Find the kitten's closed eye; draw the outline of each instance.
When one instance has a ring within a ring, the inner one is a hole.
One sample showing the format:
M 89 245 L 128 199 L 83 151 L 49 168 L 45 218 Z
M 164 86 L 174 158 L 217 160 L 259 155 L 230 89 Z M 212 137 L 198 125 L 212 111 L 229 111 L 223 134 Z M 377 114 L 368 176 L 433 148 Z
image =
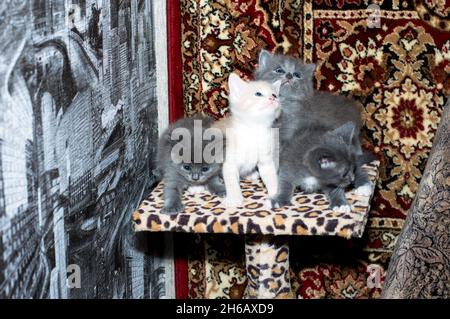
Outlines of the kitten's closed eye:
M 353 170 L 351 169 L 349 169 L 343 172 L 345 173 L 342 176 L 342 178 L 348 180 L 346 181 L 353 182 L 354 180 L 355 174 Z
M 286 72 L 280 67 L 279 67 L 275 69 L 275 72 L 279 74 L 283 74 Z
M 294 77 L 300 79 L 301 77 L 301 73 L 299 72 L 294 72 L 293 75 Z
M 344 170 L 343 174 L 342 172 L 342 177 L 346 177 L 351 176 L 352 173 L 350 169 L 346 169 L 348 170 Z

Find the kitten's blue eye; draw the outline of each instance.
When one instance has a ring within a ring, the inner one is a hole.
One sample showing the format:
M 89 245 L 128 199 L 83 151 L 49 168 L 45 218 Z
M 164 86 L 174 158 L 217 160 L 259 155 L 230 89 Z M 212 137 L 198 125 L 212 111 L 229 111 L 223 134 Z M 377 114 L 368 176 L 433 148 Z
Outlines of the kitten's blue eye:
M 283 74 L 286 72 L 280 67 L 276 69 L 275 72 L 279 74 Z
M 255 95 L 255 96 L 260 97 L 264 95 L 260 92 L 256 92 Z
M 183 167 L 186 171 L 190 171 L 191 169 L 192 168 L 188 165 L 184 165 Z
M 295 78 L 301 78 L 301 74 L 298 72 L 294 72 L 293 75 Z
M 202 167 L 202 172 L 207 172 L 209 169 L 209 167 L 205 166 Z

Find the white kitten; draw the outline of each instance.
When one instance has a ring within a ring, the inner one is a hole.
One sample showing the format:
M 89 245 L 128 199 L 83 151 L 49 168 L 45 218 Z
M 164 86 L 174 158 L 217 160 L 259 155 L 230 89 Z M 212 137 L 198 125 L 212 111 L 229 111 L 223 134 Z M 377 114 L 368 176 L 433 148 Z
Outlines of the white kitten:
M 271 128 L 274 121 L 280 114 L 280 108 L 278 100 L 279 82 L 273 85 L 266 82 L 259 81 L 247 82 L 235 74 L 231 74 L 228 81 L 230 92 L 229 96 L 231 116 L 216 122 L 215 126 L 221 129 L 226 137 L 226 155 L 223 167 L 223 175 L 226 191 L 225 205 L 229 207 L 242 206 L 243 198 L 240 188 L 240 176 L 251 173 L 257 168 L 271 198 L 277 193 L 278 181 L 277 175 L 278 151 L 278 133 L 276 129 Z

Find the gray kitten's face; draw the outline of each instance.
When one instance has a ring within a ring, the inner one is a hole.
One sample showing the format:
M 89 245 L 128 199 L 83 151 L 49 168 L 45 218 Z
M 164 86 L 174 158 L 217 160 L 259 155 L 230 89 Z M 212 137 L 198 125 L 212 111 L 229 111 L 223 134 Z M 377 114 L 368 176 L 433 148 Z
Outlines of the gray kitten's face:
M 176 164 L 176 168 L 179 173 L 188 181 L 193 184 L 203 184 L 207 181 L 212 177 L 217 175 L 219 173 L 221 165 L 216 163 L 210 163 L 212 164 L 204 163 L 180 163 Z
M 190 143 L 186 143 L 182 142 L 183 148 L 181 153 L 174 152 L 171 154 L 172 166 L 185 180 L 191 184 L 195 184 L 202 185 L 212 177 L 220 174 L 221 168 L 221 163 L 213 161 L 209 164 L 204 157 L 205 146 L 208 145 L 208 141 L 202 139 L 201 144 L 195 146 L 194 135 L 193 133 Z M 183 154 L 186 150 L 187 154 Z
M 345 188 L 354 182 L 356 166 L 355 163 L 356 159 L 355 158 L 348 149 L 335 149 L 328 147 L 320 147 L 313 150 L 309 158 L 309 166 L 310 170 L 314 176 L 321 181 L 321 183 L 328 186 Z
M 274 83 L 280 80 L 281 82 L 280 94 L 301 94 L 312 90 L 312 86 L 313 76 L 315 68 L 315 64 L 305 64 L 300 60 L 293 57 L 281 55 L 273 55 L 266 50 L 262 50 L 259 57 L 259 63 L 254 75 L 256 80 L 266 81 L 270 83 Z
M 168 171 L 177 173 L 176 176 L 181 177 L 190 184 L 203 184 L 211 178 L 221 173 L 221 163 L 223 159 L 224 142 L 219 137 L 215 137 L 210 140 L 205 137 L 206 131 L 212 124 L 213 120 L 202 116 L 193 116 L 195 117 L 181 119 L 177 121 L 162 139 L 159 146 L 159 154 L 167 154 L 167 157 L 161 157 L 159 166 L 164 168 Z M 217 155 L 217 157 L 209 158 L 204 158 L 210 151 L 212 155 Z M 176 134 L 172 135 L 175 129 L 184 129 Z M 196 142 L 196 138 L 202 139 Z M 207 146 L 209 151 L 205 152 Z
M 310 151 L 307 156 L 307 164 L 313 175 L 321 181 L 325 185 L 345 188 L 354 182 L 356 166 L 356 157 L 357 153 L 355 147 L 352 142 L 356 129 L 354 123 L 349 122 L 334 130 L 328 132 L 322 137 L 322 142 Z

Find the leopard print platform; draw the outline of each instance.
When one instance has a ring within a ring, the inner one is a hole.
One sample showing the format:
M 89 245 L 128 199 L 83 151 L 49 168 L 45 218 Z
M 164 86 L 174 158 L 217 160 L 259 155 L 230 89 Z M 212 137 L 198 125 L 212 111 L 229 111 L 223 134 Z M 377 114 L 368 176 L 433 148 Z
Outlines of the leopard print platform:
M 349 191 L 346 196 L 352 207 L 351 213 L 337 212 L 330 209 L 328 202 L 323 194 L 305 194 L 301 192 L 295 193 L 292 201 L 293 205 L 284 208 L 271 210 L 266 207 L 267 194 L 261 181 L 241 181 L 241 187 L 244 198 L 244 205 L 235 209 L 225 208 L 222 204 L 222 199 L 207 192 L 192 194 L 184 193 L 183 198 L 185 212 L 172 216 L 161 214 L 160 211 L 163 206 L 163 183 L 160 183 L 142 203 L 137 211 L 133 212 L 134 231 L 212 233 L 257 234 L 272 235 L 322 235 L 339 236 L 347 238 L 362 236 L 366 222 L 372 196 L 356 195 L 353 191 Z M 372 195 L 378 172 L 379 162 L 375 161 L 363 168 L 368 172 L 372 185 Z

